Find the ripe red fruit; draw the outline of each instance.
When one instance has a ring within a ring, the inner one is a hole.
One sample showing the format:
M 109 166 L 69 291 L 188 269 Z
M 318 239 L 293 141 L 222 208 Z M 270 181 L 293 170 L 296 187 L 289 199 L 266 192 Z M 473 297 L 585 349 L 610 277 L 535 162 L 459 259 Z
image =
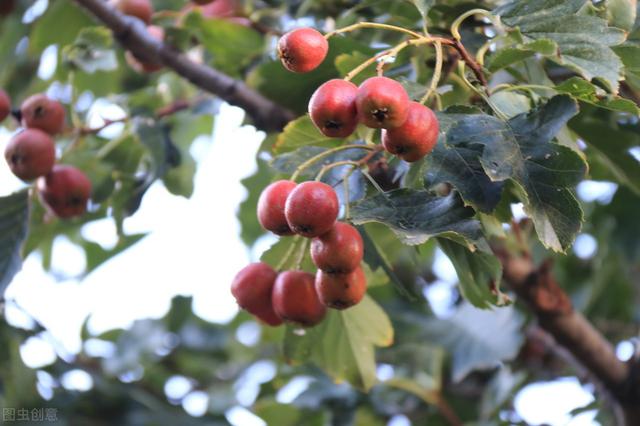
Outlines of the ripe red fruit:
M 4 90 L 0 89 L 0 122 L 2 122 L 11 112 L 11 101 L 8 95 Z
M 362 260 L 363 256 L 363 240 L 357 229 L 349 224 L 342 222 L 336 222 L 331 230 L 324 234 L 312 240 L 310 249 L 312 260 L 317 267 L 322 270 L 331 273 L 345 273 L 350 272 L 357 268 Z
M 321 33 L 314 29 L 310 28 L 303 28 L 292 30 L 281 37 L 278 43 L 278 55 L 285 67 L 292 72 L 301 73 L 305 73 L 313 70 L 319 66 L 324 60 L 327 55 L 329 46 L 327 41 Z
M 410 99 L 406 91 L 402 85 L 394 80 L 386 77 L 371 77 L 364 81 L 358 89 L 356 103 L 360 121 L 367 126 L 371 128 L 394 128 L 402 125 L 406 119 L 408 114 Z
M 272 306 L 272 291 L 277 275 L 276 271 L 268 265 L 261 262 L 250 264 L 237 273 L 231 285 L 231 291 L 237 302 L 240 307 L 246 310 L 264 322 L 272 326 L 280 325 L 282 321 L 276 314 Z
M 36 94 L 28 98 L 22 103 L 21 108 L 22 123 L 24 127 L 31 128 L 37 128 L 46 132 L 52 135 L 62 132 L 65 124 L 65 111 L 63 106 L 58 102 L 49 98 L 44 94 Z
M 350 82 L 340 79 L 332 79 L 321 85 L 315 92 L 311 98 L 308 107 L 311 119 L 319 130 L 325 135 L 329 137 L 347 137 L 355 130 L 358 123 L 356 103 L 357 86 Z
M 437 118 L 431 109 L 417 102 L 411 102 L 407 119 L 403 125 L 399 127 L 382 131 L 382 143 L 384 147 L 389 153 L 394 154 L 408 162 L 414 162 L 422 158 L 433 150 L 438 138 L 439 126 Z
M 26 129 L 13 137 L 9 142 L 5 150 L 5 158 L 13 174 L 25 181 L 31 181 L 50 172 L 55 162 L 55 145 L 53 139 L 46 133 L 38 129 Z
M 263 228 L 272 232 L 277 235 L 290 235 L 294 234 L 286 220 L 285 213 L 285 203 L 291 191 L 298 185 L 294 182 L 289 180 L 280 180 L 271 184 L 264 189 L 259 198 L 257 208 L 257 213 L 258 219 Z
M 286 201 L 285 208 L 285 215 L 287 222 L 292 230 L 298 234 L 309 238 L 316 237 L 323 234 L 331 229 L 337 218 L 339 211 L 339 202 L 336 194 L 333 188 L 325 183 L 314 181 L 308 181 L 300 184 L 292 190 Z
M 38 179 L 37 184 L 37 189 L 44 204 L 57 216 L 61 218 L 69 218 L 81 215 L 86 211 L 87 203 L 91 194 L 91 183 L 84 173 L 73 166 L 63 165 L 55 165 L 50 173 Z
M 138 18 L 147 24 L 150 24 L 153 13 L 153 7 L 150 0 L 112 0 L 112 6 L 116 8 L 121 12 L 126 15 L 133 16 Z
M 311 327 L 321 322 L 326 313 L 326 307 L 320 301 L 314 285 L 314 276 L 309 273 L 301 271 L 287 271 L 279 274 L 273 287 L 272 300 L 274 309 L 278 316 L 286 321 L 294 323 L 307 327 Z
M 322 303 L 331 308 L 342 310 L 355 305 L 361 301 L 366 291 L 366 278 L 364 272 L 359 265 L 354 271 L 348 273 L 332 274 L 318 269 L 315 281 L 316 290 Z

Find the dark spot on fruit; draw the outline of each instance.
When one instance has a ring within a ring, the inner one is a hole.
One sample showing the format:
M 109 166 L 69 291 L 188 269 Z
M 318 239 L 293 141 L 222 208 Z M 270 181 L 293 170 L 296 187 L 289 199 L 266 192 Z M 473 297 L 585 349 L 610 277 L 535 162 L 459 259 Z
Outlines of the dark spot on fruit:
M 18 154 L 14 153 L 13 155 L 12 153 L 10 160 L 13 165 L 19 165 L 22 161 L 22 157 Z
M 328 129 L 339 129 L 342 127 L 342 123 L 332 120 L 327 120 L 325 123 L 325 127 Z
M 284 235 L 291 234 L 292 231 L 291 230 L 289 226 L 285 224 L 280 227 L 276 229 L 275 233 L 279 235 Z
M 77 196 L 73 196 L 68 200 L 68 204 L 72 206 L 80 206 L 82 203 L 82 198 Z
M 344 309 L 349 307 L 353 305 L 352 304 L 350 301 L 340 300 L 336 300 L 331 302 L 330 307 L 337 309 Z
M 371 112 L 372 116 L 379 122 L 381 122 L 385 121 L 388 117 L 388 109 L 386 108 L 381 108 L 375 110 Z
M 408 152 L 408 149 L 404 146 L 399 146 L 395 148 L 396 154 L 404 154 Z
M 295 232 L 301 234 L 310 233 L 313 231 L 313 227 L 308 225 L 299 225 L 294 228 Z
M 37 117 L 42 117 L 45 113 L 45 108 L 42 106 L 37 106 L 34 111 L 34 115 L 37 119 Z

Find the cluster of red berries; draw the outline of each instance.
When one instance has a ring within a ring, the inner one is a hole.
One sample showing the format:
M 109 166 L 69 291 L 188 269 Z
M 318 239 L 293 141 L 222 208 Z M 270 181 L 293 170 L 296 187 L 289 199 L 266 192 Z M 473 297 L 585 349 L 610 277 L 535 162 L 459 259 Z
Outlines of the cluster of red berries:
M 241 16 L 237 16 L 240 12 L 240 8 L 236 0 L 192 0 L 192 4 L 185 7 L 183 11 L 186 13 L 194 9 L 198 9 L 206 18 L 218 18 L 241 24 L 249 27 L 251 23 L 246 17 Z M 164 40 L 165 34 L 163 27 L 151 25 L 152 18 L 154 11 L 151 0 L 111 0 L 111 5 L 123 14 L 136 17 L 144 22 L 147 26 L 147 30 L 152 37 L 160 41 Z M 152 73 L 160 70 L 162 66 L 158 64 L 150 63 L 142 61 L 136 58 L 130 51 L 125 52 L 125 60 L 134 70 L 140 73 Z
M 277 273 L 269 266 L 263 263 L 250 264 L 238 273 L 232 284 L 232 292 L 239 305 L 266 323 L 275 326 L 285 321 L 309 327 L 318 324 L 324 317 L 327 308 L 345 309 L 360 302 L 366 291 L 366 278 L 361 266 L 363 255 L 363 241 L 358 231 L 352 225 L 337 221 L 339 210 L 339 200 L 333 188 L 322 182 L 311 181 L 298 184 L 289 180 L 280 180 L 269 185 L 262 193 L 259 199 L 257 212 L 259 221 L 264 228 L 280 236 L 300 235 L 311 239 L 311 258 L 318 269 L 316 275 L 299 270 Z
M 28 182 L 38 179 L 36 185 L 40 198 L 49 211 L 62 218 L 70 218 L 84 213 L 91 194 L 91 182 L 83 172 L 72 166 L 55 164 L 56 156 L 55 143 L 53 137 L 64 130 L 65 118 L 65 110 L 61 104 L 43 94 L 37 94 L 25 99 L 20 108 L 21 123 L 24 129 L 12 137 L 5 150 L 5 158 L 13 174 L 24 181 Z M 0 121 L 4 120 L 11 112 L 11 102 L 7 93 L 0 89 Z
M 347 137 L 353 133 L 359 123 L 374 129 L 382 129 L 382 144 L 386 151 L 408 162 L 415 162 L 431 152 L 437 141 L 439 130 L 438 120 L 431 109 L 417 102 L 412 101 L 401 84 L 390 78 L 379 76 L 366 79 L 359 87 L 349 81 L 338 79 L 327 81 L 316 90 L 309 102 L 309 112 L 312 121 L 323 134 L 329 137 Z M 329 47 L 326 38 L 316 30 L 309 28 L 302 28 L 287 33 L 278 42 L 278 54 L 284 66 L 295 73 L 308 72 L 318 67 L 325 59 Z

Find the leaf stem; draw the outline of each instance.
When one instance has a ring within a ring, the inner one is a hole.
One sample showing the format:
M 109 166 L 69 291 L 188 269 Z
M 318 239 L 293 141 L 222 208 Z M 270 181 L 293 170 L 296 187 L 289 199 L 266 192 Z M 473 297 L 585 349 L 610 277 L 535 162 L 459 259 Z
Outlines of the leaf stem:
M 328 39 L 338 34 L 345 33 L 365 28 L 372 28 L 388 30 L 392 31 L 401 32 L 410 35 L 415 38 L 419 38 L 424 37 L 418 33 L 411 30 L 393 25 L 370 22 L 358 22 L 360 23 L 353 24 L 346 27 L 335 30 L 326 34 L 324 38 Z
M 354 161 L 346 160 L 344 161 L 339 161 L 332 163 L 326 165 L 322 167 L 315 180 L 320 181 L 326 172 L 331 169 L 337 167 L 346 165 L 350 165 L 357 168 L 359 165 L 360 167 L 360 162 Z
M 377 146 L 352 144 L 349 144 L 333 148 L 316 155 L 317 156 L 312 157 L 299 165 L 291 176 L 290 180 L 295 181 L 304 170 L 316 162 L 331 155 L 335 153 L 343 150 L 354 149 L 362 149 L 367 150 L 374 151 L 378 150 Z
M 289 247 L 287 251 L 278 264 L 275 269 L 279 272 L 282 271 L 282 270 L 293 253 L 301 237 L 297 234 L 293 239 L 293 241 Z
M 307 251 L 310 239 L 306 238 L 305 238 L 299 248 L 295 260 L 295 268 L 293 269 L 299 270 L 301 266 L 302 262 Z
M 436 92 L 441 77 L 443 64 L 443 50 L 441 41 L 436 41 L 434 45 L 435 50 L 436 54 L 436 62 L 433 75 L 428 89 L 427 91 L 420 101 L 421 104 L 426 104 L 434 93 Z
M 479 15 L 483 16 L 487 18 L 493 23 L 495 27 L 500 28 L 501 24 L 499 18 L 493 15 L 490 11 L 483 9 L 472 9 L 460 15 L 452 24 L 451 27 L 451 33 L 455 39 L 459 41 L 462 38 L 459 32 L 459 28 L 463 21 L 469 17 L 475 15 Z

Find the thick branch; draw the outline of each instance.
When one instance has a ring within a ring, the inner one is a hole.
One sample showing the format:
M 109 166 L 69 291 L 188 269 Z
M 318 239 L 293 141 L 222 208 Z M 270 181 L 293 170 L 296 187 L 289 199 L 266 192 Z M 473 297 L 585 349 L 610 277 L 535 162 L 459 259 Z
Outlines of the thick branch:
M 294 118 L 294 114 L 256 92 L 240 81 L 207 66 L 193 62 L 188 57 L 149 35 L 144 25 L 140 20 L 124 15 L 113 8 L 105 0 L 75 0 L 104 24 L 111 29 L 116 39 L 135 56 L 145 62 L 156 64 L 162 64 L 171 69 L 197 86 L 246 111 L 258 128 L 267 131 L 274 131 L 281 130 L 287 122 Z
M 558 284 L 551 271 L 551 262 L 545 262 L 537 269 L 529 256 L 514 256 L 506 250 L 499 248 L 494 250 L 503 264 L 505 281 L 529 307 L 535 315 L 541 328 L 550 334 L 556 342 L 569 351 L 581 365 L 610 392 L 623 409 L 627 425 L 631 426 L 640 424 L 640 400 L 633 389 L 637 388 L 630 366 L 618 359 L 612 346 L 593 326 L 582 314 L 574 310 L 568 296 Z

